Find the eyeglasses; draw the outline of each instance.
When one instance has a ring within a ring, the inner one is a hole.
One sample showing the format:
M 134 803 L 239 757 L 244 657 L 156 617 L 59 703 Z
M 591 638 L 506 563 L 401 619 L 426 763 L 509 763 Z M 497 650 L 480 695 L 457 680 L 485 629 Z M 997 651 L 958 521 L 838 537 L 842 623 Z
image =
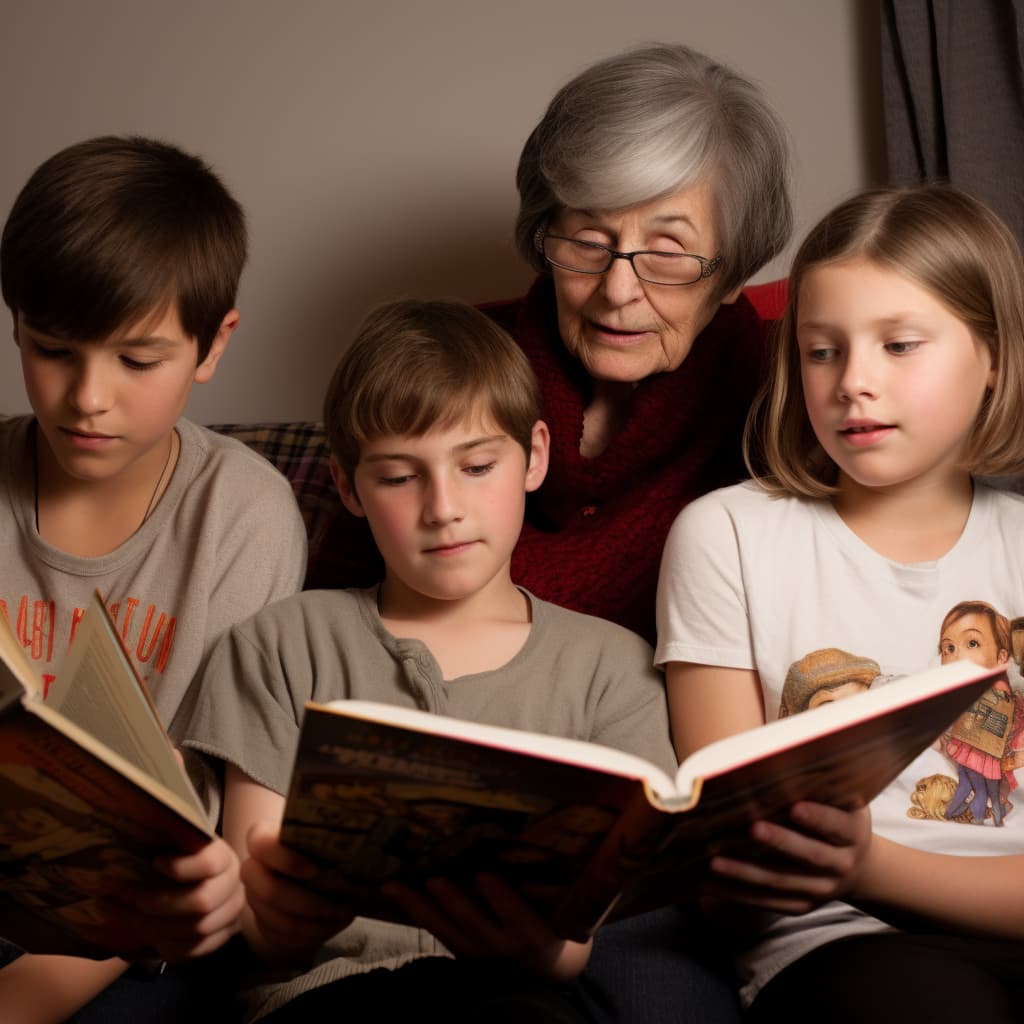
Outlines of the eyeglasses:
M 535 236 L 535 246 L 549 264 L 562 269 L 585 274 L 602 274 L 608 271 L 616 259 L 628 260 L 639 279 L 648 283 L 671 286 L 680 286 L 692 284 L 712 275 L 721 263 L 721 255 L 711 259 L 688 253 L 675 253 L 645 250 L 622 252 L 598 243 L 578 240 L 546 233 L 541 228 Z

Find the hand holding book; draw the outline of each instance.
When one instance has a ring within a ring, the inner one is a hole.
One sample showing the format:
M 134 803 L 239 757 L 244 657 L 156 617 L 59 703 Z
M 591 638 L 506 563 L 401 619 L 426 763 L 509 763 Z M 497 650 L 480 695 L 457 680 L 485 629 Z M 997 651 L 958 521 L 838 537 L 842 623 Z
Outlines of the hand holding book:
M 556 978 L 573 978 L 586 964 L 590 944 L 571 943 L 559 937 L 519 893 L 495 875 L 482 875 L 472 883 L 457 885 L 442 876 L 427 880 L 419 889 L 392 882 L 381 890 L 409 923 L 429 931 L 456 956 L 486 959 L 509 958 L 536 972 Z M 242 863 L 241 874 L 258 938 L 257 951 L 277 963 L 305 963 L 330 938 L 351 923 L 354 913 L 344 901 L 332 897 L 318 882 L 320 870 L 312 860 L 282 845 L 275 826 L 265 824 L 252 827 L 247 838 L 249 857 Z
M 516 962 L 534 973 L 557 980 L 572 980 L 586 967 L 591 943 L 566 940 L 554 931 L 549 923 L 517 890 L 498 875 L 482 873 L 471 881 L 460 885 L 442 877 L 430 879 L 419 890 L 397 882 L 383 885 L 382 893 L 402 910 L 409 922 L 429 931 L 457 957 Z
M 245 893 L 240 883 L 238 857 L 224 840 L 216 837 L 194 854 L 160 857 L 154 865 L 167 881 L 161 886 L 130 884 L 113 889 L 107 886 L 101 895 L 101 909 L 110 923 L 108 933 L 116 944 L 109 948 L 134 948 L 126 944 L 134 937 L 138 945 L 151 947 L 160 959 L 175 962 L 202 956 L 217 949 L 238 931 L 240 915 L 245 902 Z
M 241 878 L 246 890 L 248 912 L 252 915 L 254 928 L 248 930 L 248 938 L 258 954 L 279 963 L 307 963 L 319 947 L 353 921 L 354 914 L 347 904 L 320 890 L 316 883 L 318 869 L 310 859 L 282 845 L 275 824 L 257 824 L 250 829 L 246 839 L 249 856 L 241 864 Z
M 115 953 L 131 958 L 181 959 L 210 951 L 236 930 L 242 896 L 236 856 L 224 841 L 216 838 L 181 763 L 122 644 L 99 593 L 79 625 L 69 653 L 46 697 L 8 621 L 0 615 L 0 914 L 4 937 L 30 951 L 106 958 Z
M 758 820 L 751 824 L 750 837 L 766 854 L 755 861 L 720 855 L 712 858 L 709 864 L 711 875 L 704 890 L 709 897 L 748 905 L 783 914 L 802 914 L 834 899 L 841 899 L 855 881 L 868 856 L 872 842 L 871 814 L 868 808 L 845 809 L 809 801 L 800 801 L 789 809 L 789 822 Z

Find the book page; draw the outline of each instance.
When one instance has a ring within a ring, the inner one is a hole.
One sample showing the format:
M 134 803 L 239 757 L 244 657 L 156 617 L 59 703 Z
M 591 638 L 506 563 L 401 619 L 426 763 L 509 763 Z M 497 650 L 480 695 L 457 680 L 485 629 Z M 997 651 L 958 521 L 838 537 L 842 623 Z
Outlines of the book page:
M 32 757 L 38 759 L 38 751 L 45 749 L 49 758 L 48 767 L 51 771 L 58 762 L 57 755 L 61 751 L 59 763 L 62 776 L 67 777 L 67 765 L 74 760 L 83 765 L 90 759 L 95 759 L 113 770 L 114 775 L 106 788 L 133 786 L 156 798 L 159 802 L 209 836 L 213 834 L 201 803 L 189 783 L 187 790 L 166 785 L 150 772 L 95 738 L 71 720 L 45 703 L 34 703 L 31 708 L 31 716 L 35 721 L 32 726 L 22 725 L 22 729 L 36 728 L 36 723 L 50 730 L 60 738 L 38 743 Z M 166 819 L 162 816 L 154 818 L 154 826 L 164 827 Z
M 399 725 L 427 733 L 464 739 L 506 750 L 524 752 L 566 763 L 589 767 L 635 779 L 644 779 L 655 793 L 664 798 L 672 797 L 677 791 L 673 780 L 654 764 L 630 753 L 585 741 L 484 724 L 376 702 L 353 700 L 337 700 L 323 705 L 326 709 L 353 717 Z
M 803 799 L 846 808 L 869 803 L 977 697 L 991 685 L 992 678 L 1005 674 L 1005 666 L 988 669 L 963 660 L 894 681 L 877 690 L 858 694 L 710 744 L 687 759 L 680 772 L 692 779 L 698 801 L 691 809 L 668 803 L 659 828 L 644 841 L 640 855 L 630 844 L 628 836 L 615 841 L 630 860 L 646 860 L 643 870 L 630 882 L 612 916 L 641 912 L 664 903 L 665 891 L 683 891 L 704 873 L 706 862 L 716 854 L 758 863 L 772 856 L 750 839 L 750 823 L 756 820 L 788 821 L 789 807 Z
M 20 681 L 5 663 L 0 663 L 0 711 L 20 698 L 24 694 L 24 689 Z
M 0 661 L 0 710 L 17 701 L 25 694 L 25 688 L 18 676 L 14 673 L 6 662 Z
M 34 695 L 41 694 L 40 683 L 13 630 L 5 617 L 0 614 L 0 708 L 6 707 L 10 703 L 28 693 Z
M 916 708 L 911 718 L 922 736 L 914 756 L 956 718 L 957 714 L 969 705 L 973 695 L 982 691 L 984 686 L 961 690 L 966 684 L 1000 675 L 1002 668 L 985 668 L 967 660 L 936 667 L 890 682 L 883 686 L 724 738 L 696 751 L 681 764 L 676 778 L 676 788 L 681 794 L 690 793 L 698 779 L 706 779 L 777 753 L 788 750 L 816 737 L 833 735 L 859 722 L 879 720 L 883 723 L 879 729 L 864 730 L 862 756 L 870 756 L 869 737 L 886 738 L 886 732 L 896 725 L 896 720 L 888 718 L 902 708 Z M 792 769 L 798 773 L 807 765 L 794 757 Z
M 124 650 L 102 603 L 97 599 L 88 608 L 76 632 L 72 645 L 46 700 L 46 706 L 59 712 L 85 732 L 98 740 L 198 809 L 199 802 L 183 769 L 176 759 L 171 742 L 159 720 L 145 690 Z

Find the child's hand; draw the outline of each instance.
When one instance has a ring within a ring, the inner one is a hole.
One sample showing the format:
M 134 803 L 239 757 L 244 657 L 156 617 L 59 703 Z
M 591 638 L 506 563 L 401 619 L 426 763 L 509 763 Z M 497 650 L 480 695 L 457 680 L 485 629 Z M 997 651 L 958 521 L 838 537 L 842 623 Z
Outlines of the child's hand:
M 104 930 L 109 948 L 130 956 L 138 950 L 154 951 L 162 960 L 175 961 L 201 956 L 217 949 L 239 930 L 244 894 L 240 881 L 238 859 L 224 839 L 216 838 L 194 854 L 162 858 L 155 865 L 168 879 L 166 886 L 139 885 L 123 882 L 112 883 L 100 896 L 100 908 L 109 923 Z
M 316 866 L 305 857 L 279 843 L 277 826 L 256 823 L 247 834 L 248 859 L 241 865 L 241 876 L 256 935 L 247 928 L 247 937 L 258 954 L 277 962 L 293 962 L 309 959 L 318 947 L 350 924 L 354 915 L 348 907 L 309 887 L 316 875 Z
M 558 937 L 514 889 L 497 876 L 482 873 L 471 890 L 439 878 L 428 882 L 425 891 L 417 891 L 403 885 L 390 883 L 383 887 L 383 892 L 405 910 L 412 922 L 432 933 L 457 957 L 513 960 L 537 973 L 556 980 L 569 980 L 583 971 L 589 957 L 591 943 L 572 942 Z
M 870 812 L 867 807 L 850 811 L 805 801 L 794 805 L 789 812 L 797 829 L 766 821 L 755 822 L 751 829 L 751 837 L 772 856 L 770 862 L 760 863 L 715 856 L 710 865 L 713 876 L 710 886 L 713 897 L 742 903 L 785 914 L 802 914 L 822 904 L 844 896 L 854 887 L 866 860 L 872 839 Z

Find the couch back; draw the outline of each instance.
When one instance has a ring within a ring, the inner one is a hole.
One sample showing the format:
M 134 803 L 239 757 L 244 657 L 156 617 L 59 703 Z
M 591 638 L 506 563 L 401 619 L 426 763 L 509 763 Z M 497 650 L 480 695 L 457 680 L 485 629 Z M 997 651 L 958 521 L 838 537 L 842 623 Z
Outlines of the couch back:
M 309 563 L 306 582 L 320 583 L 331 574 L 321 571 L 331 555 L 326 544 L 331 524 L 340 515 L 345 515 L 331 478 L 328 464 L 329 454 L 323 424 L 311 420 L 274 423 L 228 424 L 212 425 L 211 429 L 236 438 L 264 456 L 290 481 L 305 523 L 309 540 Z M 776 320 L 780 318 L 786 302 L 787 280 L 782 280 L 749 286 L 743 291 L 763 320 Z

